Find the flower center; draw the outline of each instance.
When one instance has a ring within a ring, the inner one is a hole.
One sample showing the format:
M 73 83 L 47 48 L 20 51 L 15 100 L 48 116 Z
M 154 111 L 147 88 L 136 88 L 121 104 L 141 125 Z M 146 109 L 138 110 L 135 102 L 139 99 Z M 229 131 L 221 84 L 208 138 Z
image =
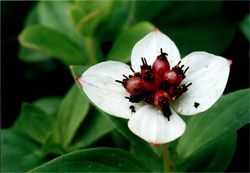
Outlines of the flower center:
M 152 66 L 148 65 L 146 59 L 142 57 L 142 65 L 140 66 L 141 70 L 140 72 L 135 72 L 130 66 L 130 68 L 134 74 L 128 76 L 122 75 L 126 78 L 121 81 L 116 79 L 116 82 L 121 83 L 125 89 L 129 92 L 130 96 L 124 98 L 128 99 L 132 103 L 137 103 L 142 101 L 148 104 L 155 105 L 157 109 L 161 110 L 164 116 L 170 120 L 171 112 L 169 106 L 170 102 L 178 98 L 189 89 L 187 88 L 193 83 L 185 84 L 180 85 L 183 79 L 187 76 L 184 75 L 189 68 L 188 66 L 184 71 L 183 69 L 184 65 L 180 65 L 181 61 L 171 69 L 169 63 L 167 59 L 168 54 L 164 52 L 160 48 L 161 54 L 157 56 Z M 136 112 L 135 108 L 132 104 L 129 108 L 130 108 L 132 113 Z M 199 107 L 197 104 L 195 106 Z

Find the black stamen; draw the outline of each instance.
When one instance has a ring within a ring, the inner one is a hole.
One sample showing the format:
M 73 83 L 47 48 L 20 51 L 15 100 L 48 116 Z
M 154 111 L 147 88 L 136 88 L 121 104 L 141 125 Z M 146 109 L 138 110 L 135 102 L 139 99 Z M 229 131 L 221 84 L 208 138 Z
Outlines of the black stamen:
M 162 48 L 160 48 L 161 55 L 165 56 L 169 56 L 168 55 L 167 53 L 162 51 Z
M 188 87 L 192 85 L 192 83 L 190 83 L 185 86 Z
M 142 57 L 141 58 L 143 66 L 146 65 L 147 65 L 146 59 Z
M 179 68 L 181 69 L 185 66 L 183 65 Z
M 188 66 L 183 73 L 184 75 L 186 72 L 189 68 Z
M 144 61 L 142 56 L 141 59 L 142 63 L 144 66 Z
M 145 57 L 144 59 L 145 65 L 148 66 L 146 59 Z
M 115 82 L 117 82 L 123 84 L 123 82 L 119 80 L 115 80 Z
M 134 74 L 135 72 L 131 66 L 130 67 L 131 70 Z
M 181 61 L 182 60 L 180 60 L 177 65 L 180 65 Z
M 122 76 L 125 77 L 127 79 L 129 78 L 125 75 Z

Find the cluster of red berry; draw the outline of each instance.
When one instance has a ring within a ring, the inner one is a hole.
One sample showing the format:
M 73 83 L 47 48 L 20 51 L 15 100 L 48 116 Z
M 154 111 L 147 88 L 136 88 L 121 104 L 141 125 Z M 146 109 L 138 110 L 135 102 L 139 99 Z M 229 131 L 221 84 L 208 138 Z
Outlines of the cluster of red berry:
M 191 84 L 185 85 L 186 84 L 180 85 L 182 81 L 185 77 L 185 74 L 189 67 L 183 70 L 184 65 L 180 66 L 181 61 L 175 66 L 171 69 L 169 63 L 167 59 L 168 54 L 164 52 L 163 53 L 161 48 L 161 54 L 157 57 L 152 66 L 148 65 L 145 58 L 142 58 L 141 72 L 136 72 L 130 67 L 134 74 L 128 76 L 122 75 L 126 78 L 121 81 L 117 80 L 115 81 L 122 84 L 126 90 L 130 93 L 130 97 L 126 97 L 130 102 L 135 103 L 142 101 L 144 101 L 149 104 L 154 104 L 158 109 L 162 110 L 164 116 L 165 116 L 169 119 L 170 115 L 172 114 L 169 107 L 169 103 L 182 95 L 187 89 Z M 135 112 L 134 108 L 135 107 L 131 106 L 132 112 Z

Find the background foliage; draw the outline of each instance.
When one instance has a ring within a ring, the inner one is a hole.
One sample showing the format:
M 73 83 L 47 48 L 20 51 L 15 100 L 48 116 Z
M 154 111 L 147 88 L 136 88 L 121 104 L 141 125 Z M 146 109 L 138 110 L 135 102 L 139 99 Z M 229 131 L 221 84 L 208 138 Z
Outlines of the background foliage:
M 244 89 L 249 87 L 249 11 L 247 2 L 228 2 L 216 1 L 210 2 L 138 1 L 110 1 L 72 1 L 8 2 L 1 2 L 2 10 L 2 54 L 3 80 L 2 127 L 2 159 L 1 166 L 3 171 L 64 171 L 119 172 L 134 171 L 138 172 L 163 171 L 161 153 L 161 146 L 154 147 L 132 134 L 127 127 L 127 121 L 110 116 L 100 111 L 90 104 L 87 98 L 73 79 L 79 76 L 90 66 L 104 60 L 115 60 L 129 63 L 132 46 L 146 34 L 153 30 L 157 26 L 175 42 L 183 57 L 192 51 L 201 50 L 226 57 L 233 60 L 228 84 L 223 97 L 208 111 L 197 116 L 184 119 L 187 123 L 187 129 L 184 135 L 178 140 L 170 143 L 170 149 L 175 171 L 248 171 L 248 161 L 239 159 L 249 151 L 249 115 L 249 89 Z M 228 168 L 235 151 L 237 151 L 232 163 Z M 17 50 L 17 40 L 20 45 Z

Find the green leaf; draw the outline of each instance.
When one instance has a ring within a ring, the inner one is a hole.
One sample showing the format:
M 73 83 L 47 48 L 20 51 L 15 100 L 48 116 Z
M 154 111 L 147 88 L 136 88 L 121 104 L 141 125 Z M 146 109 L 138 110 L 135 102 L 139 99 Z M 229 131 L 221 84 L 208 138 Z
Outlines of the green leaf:
M 44 158 L 40 150 L 40 146 L 32 141 L 31 139 L 22 133 L 16 130 L 12 129 L 2 129 L 1 132 L 1 171 L 4 172 L 25 172 L 43 163 L 44 162 Z
M 53 132 L 49 133 L 44 144 L 43 145 L 41 149 L 44 154 L 44 155 L 55 154 L 60 155 L 65 153 L 66 152 L 62 147 L 59 142 L 58 135 L 58 133 L 55 129 Z
M 85 38 L 80 35 L 76 32 L 67 15 L 68 8 L 74 3 L 70 1 L 40 1 L 38 5 L 38 12 L 40 24 L 52 29 L 54 29 L 66 35 L 67 36 L 77 44 L 82 50 L 85 56 L 89 55 L 88 54 L 86 48 Z
M 20 60 L 27 62 L 38 62 L 47 60 L 51 58 L 51 57 L 43 53 L 35 51 L 31 49 L 28 49 L 24 47 L 20 46 L 18 53 L 18 58 L 19 56 Z M 31 9 L 28 14 L 25 20 L 24 24 L 24 28 L 26 28 L 30 26 L 39 24 L 39 20 L 37 12 L 37 2 Z
M 117 38 L 112 46 L 107 59 L 109 60 L 113 60 L 125 62 L 129 62 L 130 61 L 130 57 L 132 50 L 133 47 L 137 41 L 138 41 L 154 29 L 154 27 L 151 23 L 147 22 L 141 22 L 127 29 L 123 30 L 119 36 Z
M 179 49 L 182 57 L 194 51 L 206 51 L 215 54 L 221 54 L 228 48 L 232 41 L 234 37 L 236 27 L 235 23 L 229 22 L 225 17 L 222 12 L 222 1 L 206 2 L 195 2 L 190 1 L 188 2 L 173 2 L 169 8 L 157 16 L 154 24 L 158 27 L 173 40 Z
M 111 9 L 112 1 L 110 0 L 106 1 L 76 1 L 74 5 L 69 8 L 69 16 L 71 20 L 77 31 L 83 35 L 90 36 L 92 37 L 101 21 L 107 17 L 110 12 Z
M 58 111 L 59 106 L 62 100 L 62 98 L 60 97 L 43 97 L 45 98 L 40 98 L 36 100 L 33 102 L 31 103 L 35 106 L 39 108 L 47 114 L 53 116 L 51 117 L 56 118 L 56 115 Z
M 69 145 L 75 134 L 78 128 L 86 116 L 88 112 L 89 108 L 89 102 L 81 95 L 80 91 L 75 84 L 72 87 L 62 101 L 59 108 L 57 122 L 59 135 L 60 137 L 60 142 L 63 148 L 65 148 Z
M 163 171 L 162 162 L 161 158 L 159 157 L 155 151 L 153 151 L 153 147 L 149 144 L 141 139 L 135 135 L 128 129 L 127 124 L 127 120 L 126 120 L 119 118 L 114 117 L 110 115 L 108 115 L 98 108 L 96 107 L 112 124 L 116 127 L 118 131 L 132 143 L 137 151 L 142 153 L 143 157 L 147 157 L 148 159 L 148 163 L 146 164 L 150 164 L 156 171 Z M 70 66 L 70 68 L 75 79 L 81 75 L 87 68 L 83 66 Z M 87 99 L 87 97 L 80 86 L 78 84 L 79 88 L 78 86 L 79 89 L 82 93 Z M 140 159 L 143 161 L 145 161 L 145 159 Z
M 59 97 L 45 97 L 34 101 L 34 102 L 30 103 L 34 106 L 41 109 L 42 111 L 51 116 L 54 120 L 56 119 L 56 115 L 61 101 L 61 98 Z M 20 114 L 14 123 L 12 127 L 16 129 L 23 130 L 21 119 L 21 115 Z
M 40 24 L 39 23 L 39 19 L 37 11 L 38 2 L 37 4 L 36 2 L 28 13 L 25 19 L 24 24 L 24 28 L 34 25 Z
M 88 59 L 84 55 L 84 51 L 78 46 L 79 45 L 70 39 L 70 38 L 63 34 L 53 29 L 51 29 L 47 27 L 39 25 L 35 26 L 33 26 L 26 29 L 22 31 L 18 38 L 21 45 L 35 50 L 41 51 L 55 57 L 62 61 L 65 65 L 78 64 L 87 64 L 89 63 Z
M 224 136 L 213 143 L 207 145 L 202 147 L 202 148 L 184 159 L 180 161 L 174 166 L 174 170 L 177 172 L 211 172 L 215 171 L 217 172 L 221 172 L 225 171 L 229 164 L 234 154 L 236 149 L 237 139 L 237 133 L 235 132 L 231 134 Z
M 246 38 L 246 40 L 247 38 L 249 42 L 250 40 L 250 14 L 248 14 L 242 21 L 240 24 L 240 27 L 241 31 Z
M 38 6 L 37 10 L 39 19 L 39 23 L 52 29 L 54 29 L 63 33 L 70 32 L 72 32 L 67 35 L 73 35 L 74 28 L 73 27 L 67 17 L 66 11 L 72 3 L 71 1 L 56 1 L 58 2 L 52 1 L 40 1 L 38 4 Z
M 21 117 L 21 121 L 23 130 L 32 138 L 36 141 L 42 144 L 46 141 L 46 139 L 49 134 L 53 129 L 54 121 L 52 117 L 37 107 L 33 106 L 33 105 L 28 103 L 24 103 L 22 106 Z
M 206 19 L 212 18 L 216 16 L 221 12 L 223 4 L 223 1 L 218 0 L 220 1 L 212 1 L 214 2 L 204 1 L 199 2 L 191 1 L 186 1 L 182 2 L 178 1 L 168 4 L 167 9 L 163 10 L 159 15 L 155 16 L 156 22 L 156 24 L 170 26 L 168 25 L 195 23 L 201 21 L 208 20 Z
M 169 1 L 135 1 L 135 5 L 134 9 L 133 16 L 134 17 L 136 21 L 140 21 L 147 20 L 151 19 L 162 11 L 164 11 L 165 14 L 166 12 L 166 10 L 163 10 L 170 6 L 173 2 Z
M 91 111 L 89 111 L 89 113 L 79 129 L 73 142 L 72 146 L 70 146 L 70 150 L 76 150 L 74 149 L 84 148 L 92 144 L 96 141 L 102 137 L 106 134 L 113 130 L 114 128 L 113 124 L 108 121 L 99 111 L 92 107 Z
M 112 6 L 112 10 L 108 16 L 101 22 L 100 26 L 98 26 L 96 33 L 100 40 L 105 41 L 113 40 L 122 29 L 129 19 L 130 10 L 133 3 L 132 1 L 113 1 Z
M 83 72 L 87 70 L 89 68 L 87 67 L 78 65 L 76 66 L 77 65 L 74 65 L 70 66 L 70 69 L 72 74 L 74 78 L 75 79 L 81 76 Z
M 226 95 L 221 97 L 217 103 L 211 108 L 207 111 L 193 117 L 189 121 L 185 132 L 183 136 L 181 137 L 177 146 L 177 151 L 180 158 L 184 158 L 189 156 L 193 153 L 197 151 L 204 146 L 214 142 L 227 134 L 231 133 L 236 131 L 243 126 L 249 123 L 249 89 L 243 89 L 245 90 L 240 90 Z
M 147 165 L 144 165 L 139 161 L 131 154 L 123 150 L 110 148 L 97 148 L 93 149 L 89 149 L 77 151 L 61 156 L 32 170 L 29 172 L 87 172 L 147 172 L 151 171 L 147 168 Z
M 235 26 L 232 24 L 221 19 L 221 18 L 217 17 L 217 18 L 204 21 L 195 23 L 175 25 L 170 26 L 162 31 L 167 35 L 174 41 L 180 52 L 183 57 L 190 53 L 194 51 L 204 51 L 209 52 L 215 54 L 222 54 L 231 43 L 233 39 L 235 31 Z

